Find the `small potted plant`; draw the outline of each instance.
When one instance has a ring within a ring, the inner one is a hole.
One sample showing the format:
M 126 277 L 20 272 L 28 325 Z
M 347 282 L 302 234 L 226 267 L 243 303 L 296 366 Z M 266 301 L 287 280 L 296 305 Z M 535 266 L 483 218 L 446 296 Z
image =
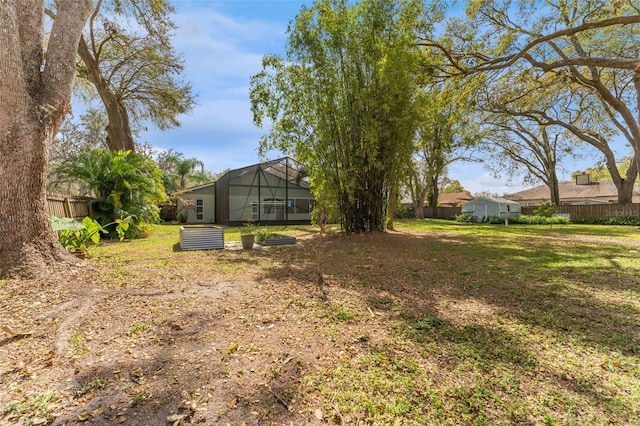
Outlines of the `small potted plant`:
M 247 222 L 242 228 L 240 234 L 241 232 L 241 237 L 242 245 L 243 249 L 247 250 L 253 248 L 255 237 L 255 226 L 251 222 Z

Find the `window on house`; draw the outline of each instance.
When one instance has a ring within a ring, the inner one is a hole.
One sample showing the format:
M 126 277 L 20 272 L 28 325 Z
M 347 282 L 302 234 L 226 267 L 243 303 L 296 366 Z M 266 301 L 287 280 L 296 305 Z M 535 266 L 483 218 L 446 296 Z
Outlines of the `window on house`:
M 310 200 L 308 199 L 295 199 L 295 206 L 294 213 L 306 214 L 310 213 Z
M 204 218 L 204 203 L 202 199 L 196 199 L 196 220 L 201 222 Z
M 279 198 L 265 198 L 263 202 L 263 213 L 267 215 L 270 214 L 276 214 L 278 210 L 283 211 L 285 204 L 286 204 L 284 200 Z

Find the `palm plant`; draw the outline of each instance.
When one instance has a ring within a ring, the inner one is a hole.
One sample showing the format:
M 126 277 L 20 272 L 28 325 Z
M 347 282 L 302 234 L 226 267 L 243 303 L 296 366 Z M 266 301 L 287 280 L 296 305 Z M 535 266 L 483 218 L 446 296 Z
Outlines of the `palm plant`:
M 165 199 L 164 189 L 162 181 L 162 173 L 153 160 L 130 151 L 110 151 L 103 148 L 79 153 L 64 160 L 57 170 L 59 174 L 68 178 L 77 179 L 85 183 L 92 191 L 96 199 L 94 203 L 94 217 L 103 225 L 131 216 L 133 221 L 130 233 L 134 235 L 140 233 L 144 228 L 143 224 L 157 222 L 159 218 L 159 210 L 157 205 Z
M 176 170 L 177 173 L 180 178 L 180 189 L 186 188 L 187 182 L 187 176 L 191 175 L 195 170 L 197 166 L 200 166 L 202 170 L 204 167 L 204 163 L 196 158 L 188 158 L 190 159 L 185 159 L 177 163 Z

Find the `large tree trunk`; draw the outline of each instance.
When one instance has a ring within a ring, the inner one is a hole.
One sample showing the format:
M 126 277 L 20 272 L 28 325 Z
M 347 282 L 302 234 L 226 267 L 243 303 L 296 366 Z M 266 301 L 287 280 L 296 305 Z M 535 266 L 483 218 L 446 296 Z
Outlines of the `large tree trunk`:
M 398 198 L 396 185 L 394 185 L 390 193 L 389 201 L 387 210 L 387 214 L 386 229 L 389 230 L 394 230 L 394 219 L 397 214 L 397 210 Z
M 417 219 L 424 219 L 424 198 L 420 198 L 420 199 L 413 202 L 414 212 L 414 217 Z
M 556 171 L 554 166 L 548 170 L 548 175 L 549 173 L 547 185 L 550 191 L 550 202 L 559 207 L 560 203 L 559 184 Z
M 126 107 L 109 92 L 101 94 L 106 109 L 109 122 L 106 128 L 107 134 L 106 142 L 110 151 L 135 151 L 135 144 L 132 135 L 128 113 Z
M 425 218 L 424 213 L 425 199 L 426 195 L 426 191 L 423 191 L 418 194 L 417 195 L 417 199 L 414 199 L 413 202 L 414 211 L 414 215 L 416 219 L 423 219 Z
M 3 163 L 0 173 L 0 244 L 0 273 L 4 276 L 30 276 L 46 270 L 49 265 L 66 259 L 71 260 L 70 256 L 61 246 L 51 228 L 46 197 L 46 175 L 47 149 L 52 140 L 52 136 L 31 113 L 19 113 L 17 118 L 14 129 L 7 134 L 3 132 L 0 136 L 0 144 Z M 7 150 L 3 148 L 14 144 L 20 144 L 21 150 Z
M 0 248 L 0 276 L 31 276 L 47 270 L 47 266 L 70 257 L 58 242 L 50 224 L 46 195 L 46 175 L 49 147 L 65 116 L 70 110 L 69 102 L 75 70 L 75 57 L 81 32 L 92 6 L 90 0 L 58 0 L 58 15 L 52 27 L 45 58 L 44 51 L 44 2 L 36 0 L 0 0 L 0 81 L 4 96 L 0 109 Z
M 429 206 L 433 208 L 434 216 L 435 216 L 436 209 L 438 205 L 439 191 L 438 184 L 440 175 L 434 175 L 432 176 L 431 177 L 431 191 L 429 203 Z
M 628 204 L 632 203 L 633 191 L 638 172 L 638 165 L 636 161 L 632 161 L 628 170 L 624 178 L 620 175 L 613 153 L 609 150 L 603 150 L 605 157 L 605 161 L 612 180 L 618 192 L 618 198 L 617 202 L 620 204 Z
M 108 83 L 102 76 L 99 64 L 99 60 L 95 57 L 98 53 L 91 50 L 83 36 L 79 44 L 78 53 L 86 68 L 83 77 L 89 80 L 95 87 L 105 107 L 108 119 L 106 143 L 110 151 L 128 150 L 135 151 L 135 146 L 133 138 L 127 109 L 120 99 L 114 94 Z M 95 10 L 93 19 L 99 10 Z
M 618 204 L 629 204 L 633 202 L 633 192 L 635 184 L 638 174 L 638 165 L 637 161 L 632 160 L 625 176 L 616 186 L 618 191 Z

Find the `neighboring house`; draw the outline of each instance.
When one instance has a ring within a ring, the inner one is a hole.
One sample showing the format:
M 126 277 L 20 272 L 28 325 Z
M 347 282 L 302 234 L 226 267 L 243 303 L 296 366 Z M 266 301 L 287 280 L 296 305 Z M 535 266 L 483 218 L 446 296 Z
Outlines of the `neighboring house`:
M 292 158 L 283 158 L 229 171 L 214 182 L 209 184 L 187 189 L 180 194 L 181 198 L 195 200 L 195 211 L 189 211 L 187 223 L 213 223 L 230 226 L 251 222 L 263 224 L 306 224 L 310 223 L 314 199 L 310 191 L 308 180 L 301 172 L 301 166 Z
M 469 201 L 475 199 L 467 190 L 462 192 L 450 193 L 443 193 L 439 194 L 438 199 L 438 207 L 461 207 L 465 203 Z M 401 206 L 413 207 L 413 200 L 409 197 L 405 196 L 401 201 Z
M 474 197 L 467 191 L 462 191 L 464 192 L 446 193 L 439 194 L 438 199 L 438 207 L 460 207 L 466 203 L 474 199 Z
M 521 212 L 521 205 L 517 202 L 501 198 L 487 197 L 479 197 L 466 203 L 462 207 L 462 215 L 467 216 L 471 216 L 475 222 L 482 222 L 486 221 L 488 217 L 493 216 L 504 218 L 514 217 L 519 215 Z
M 210 183 L 194 187 L 188 188 L 180 192 L 180 198 L 185 199 L 194 200 L 195 206 L 191 208 L 183 209 L 179 207 L 178 217 L 182 214 L 186 214 L 186 223 L 197 223 L 210 224 L 215 223 L 215 206 L 216 182 Z
M 598 204 L 617 203 L 617 190 L 615 186 L 612 182 L 591 182 L 587 175 L 579 175 L 574 182 L 563 182 L 559 184 L 559 191 L 560 205 L 579 205 Z M 540 206 L 542 202 L 550 200 L 550 192 L 548 186 L 544 185 L 505 196 L 504 197 L 520 203 L 524 206 Z M 633 203 L 640 202 L 640 194 L 636 188 L 633 197 Z

